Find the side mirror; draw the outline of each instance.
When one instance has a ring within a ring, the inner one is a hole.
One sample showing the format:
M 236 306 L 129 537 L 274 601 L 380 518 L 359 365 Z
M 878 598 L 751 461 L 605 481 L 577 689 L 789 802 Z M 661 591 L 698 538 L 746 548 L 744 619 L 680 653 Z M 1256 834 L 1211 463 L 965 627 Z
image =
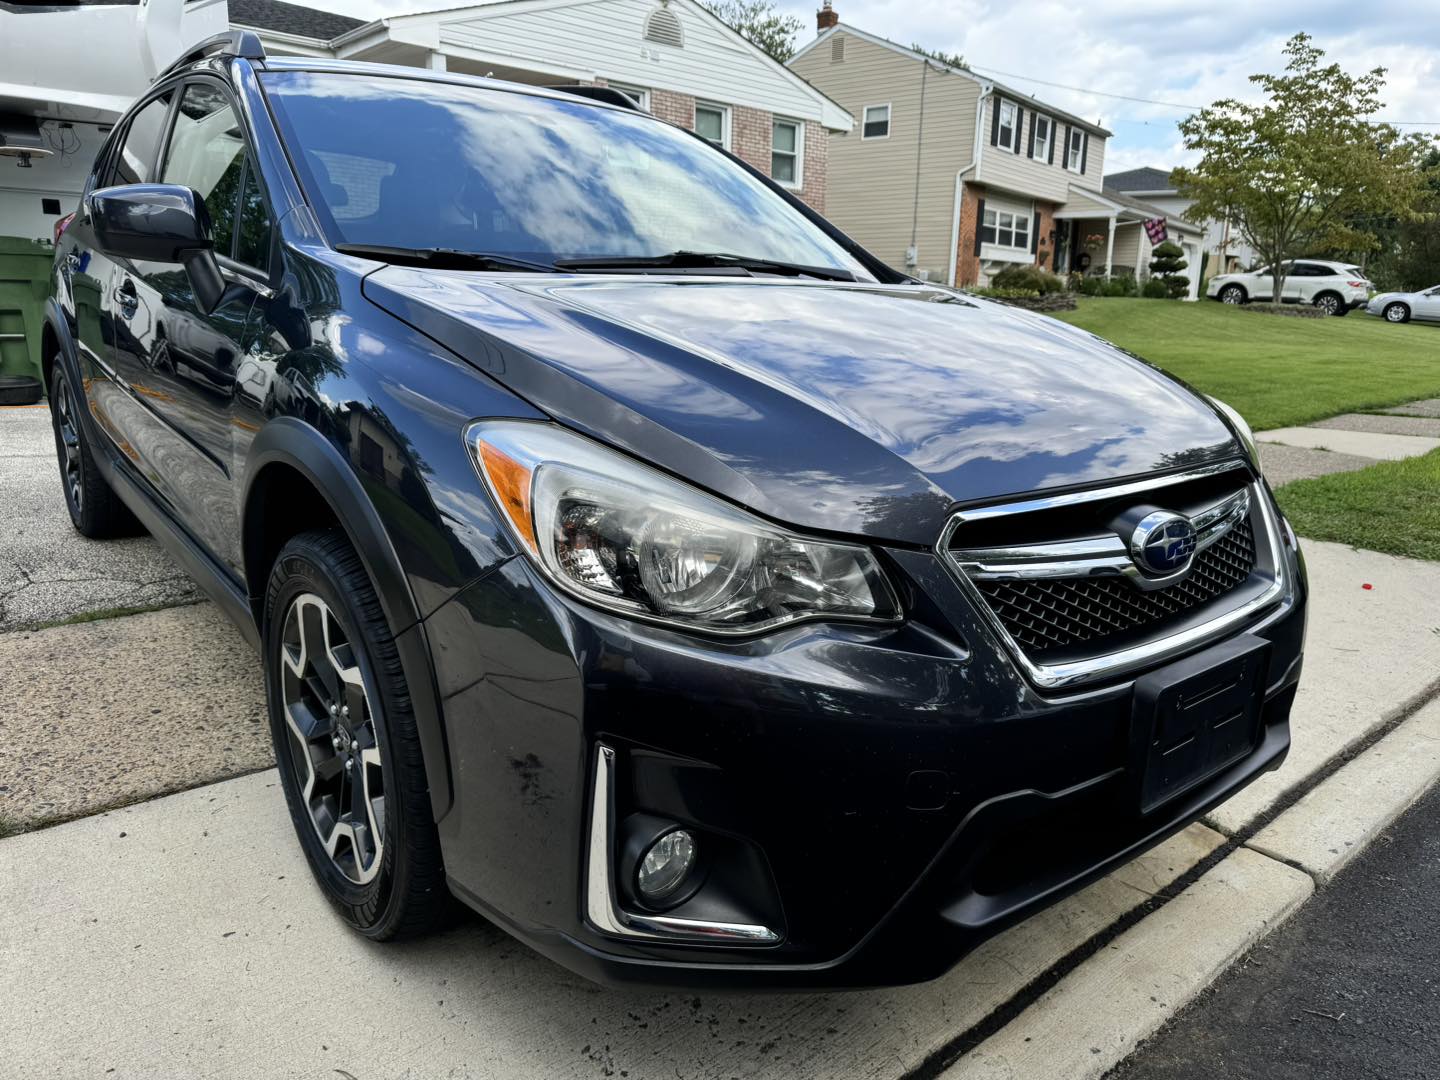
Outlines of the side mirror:
M 184 264 L 198 303 L 207 314 L 216 308 L 226 288 L 214 252 L 210 218 L 202 197 L 190 187 L 160 184 L 135 184 L 99 189 L 88 197 L 86 205 L 100 250 L 109 255 L 133 260 Z

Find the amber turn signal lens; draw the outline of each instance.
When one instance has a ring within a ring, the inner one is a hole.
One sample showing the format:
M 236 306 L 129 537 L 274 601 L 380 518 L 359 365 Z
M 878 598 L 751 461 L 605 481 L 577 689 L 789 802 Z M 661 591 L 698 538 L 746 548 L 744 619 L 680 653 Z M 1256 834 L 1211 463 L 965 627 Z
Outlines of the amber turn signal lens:
M 530 497 L 532 470 L 489 443 L 481 440 L 479 450 L 488 479 L 513 527 L 532 552 L 538 552 L 532 518 Z

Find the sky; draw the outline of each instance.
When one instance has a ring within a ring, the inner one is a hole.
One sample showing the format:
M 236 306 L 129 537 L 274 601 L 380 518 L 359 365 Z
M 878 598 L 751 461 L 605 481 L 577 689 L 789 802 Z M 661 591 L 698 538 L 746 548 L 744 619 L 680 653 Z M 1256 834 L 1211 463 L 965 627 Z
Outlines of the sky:
M 1192 0 L 957 0 L 943 3 L 909 0 L 834 0 L 835 9 L 845 23 L 906 45 L 914 43 L 963 56 L 973 69 L 1087 119 L 1094 119 L 1115 133 L 1106 153 L 1107 173 L 1142 166 L 1168 167 L 1192 162 L 1175 125 L 1188 109 L 1225 97 L 1255 98 L 1248 75 L 1282 68 L 1281 46 L 1295 31 L 1307 31 L 1330 58 L 1355 74 L 1381 65 L 1389 70 L 1381 118 L 1429 125 L 1405 128 L 1440 135 L 1440 0 L 1243 0 L 1203 5 Z M 464 0 L 296 0 L 312 6 L 363 18 L 453 6 Z M 802 44 L 813 36 L 818 0 L 778 0 L 778 8 L 803 20 Z M 1121 99 L 1140 98 L 1167 104 L 1149 104 Z

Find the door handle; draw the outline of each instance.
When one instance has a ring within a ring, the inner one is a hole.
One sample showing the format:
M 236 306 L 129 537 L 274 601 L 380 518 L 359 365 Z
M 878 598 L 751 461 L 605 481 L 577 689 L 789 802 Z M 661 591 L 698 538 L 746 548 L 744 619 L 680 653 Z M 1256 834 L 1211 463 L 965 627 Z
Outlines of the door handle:
M 123 283 L 114 290 L 113 298 L 118 306 L 119 312 L 123 318 L 128 319 L 134 316 L 138 307 L 138 296 L 133 281 L 127 278 Z

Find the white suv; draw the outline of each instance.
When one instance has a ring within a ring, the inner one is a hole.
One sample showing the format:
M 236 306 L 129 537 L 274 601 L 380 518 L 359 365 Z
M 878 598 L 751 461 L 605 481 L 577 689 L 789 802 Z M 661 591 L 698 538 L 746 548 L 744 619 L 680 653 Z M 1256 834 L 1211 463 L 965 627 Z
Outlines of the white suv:
M 1365 305 L 1372 287 L 1359 267 L 1347 263 L 1316 260 L 1300 260 L 1288 264 L 1281 299 L 1282 303 L 1310 303 L 1332 315 L 1343 316 L 1352 308 Z M 1210 279 L 1206 296 L 1231 304 L 1271 300 L 1273 282 L 1268 267 L 1249 272 L 1218 275 Z

